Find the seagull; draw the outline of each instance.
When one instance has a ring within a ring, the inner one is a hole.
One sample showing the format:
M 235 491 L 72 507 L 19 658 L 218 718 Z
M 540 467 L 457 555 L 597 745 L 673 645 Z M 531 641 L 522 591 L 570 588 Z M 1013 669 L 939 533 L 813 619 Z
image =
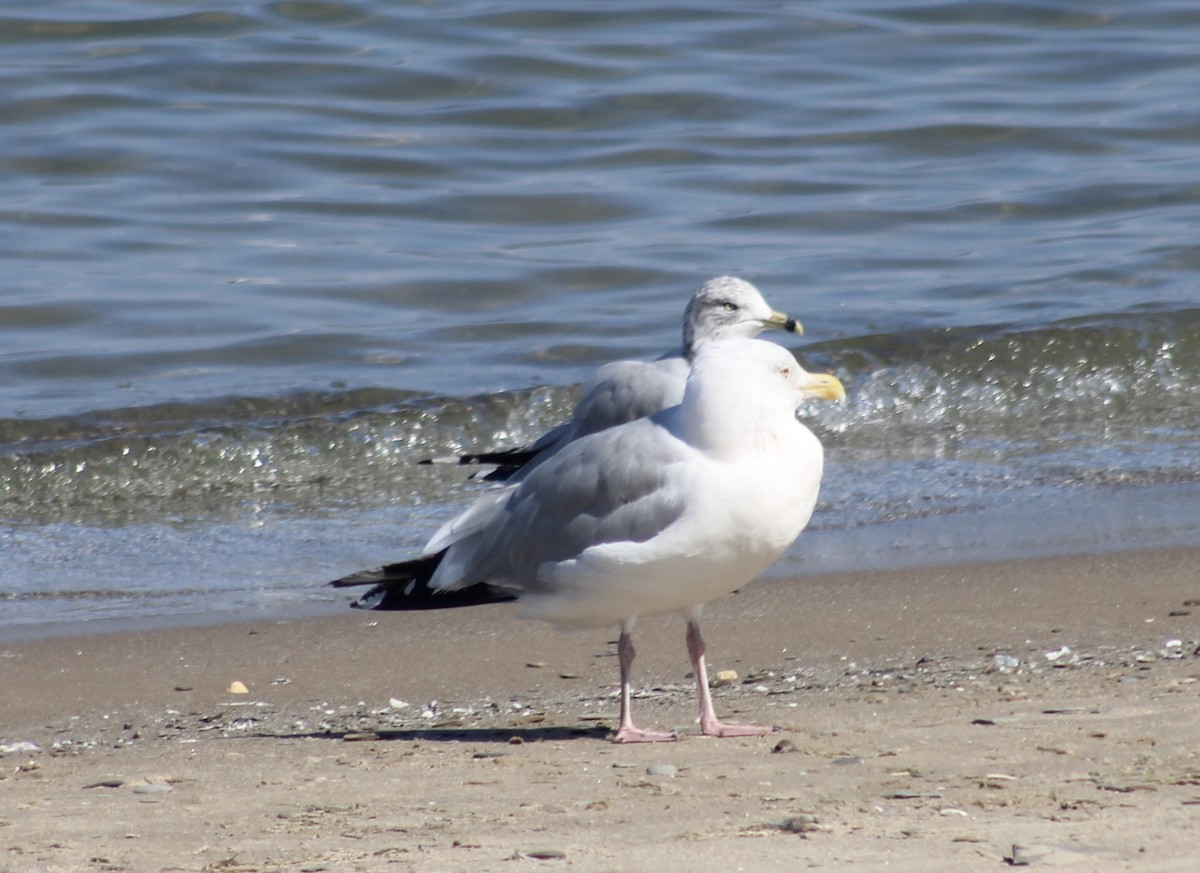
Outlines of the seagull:
M 620 714 L 615 743 L 670 741 L 677 734 L 637 728 L 630 713 L 630 680 L 635 654 L 632 633 L 639 616 L 675 612 L 685 615 L 687 647 L 697 685 L 700 731 L 705 737 L 762 736 L 777 728 L 723 723 L 715 713 L 709 691 L 701 619 L 703 604 L 743 586 L 774 562 L 805 528 L 815 507 L 823 469 L 823 449 L 817 437 L 795 417 L 805 399 L 843 400 L 845 389 L 833 375 L 807 373 L 788 350 L 760 339 L 709 340 L 697 349 L 680 403 L 651 415 L 574 440 L 506 486 L 492 490 L 436 532 L 417 559 L 333 581 L 334 587 L 375 584 L 363 601 L 381 597 L 375 608 L 404 609 L 411 593 L 414 609 L 456 605 L 455 592 L 465 592 L 468 602 L 518 599 L 518 615 L 569 627 L 619 625 Z
M 495 452 L 460 456 L 459 464 L 479 463 L 499 465 L 482 479 L 505 482 L 532 464 L 540 463 L 567 444 L 586 435 L 653 414 L 681 402 L 687 377 L 697 351 L 710 341 L 729 338 L 753 338 L 769 327 L 803 335 L 803 327 L 795 318 L 772 309 L 755 286 L 739 277 L 723 276 L 706 281 L 691 297 L 684 311 L 681 347 L 651 362 L 624 360 L 604 364 L 582 387 L 582 396 L 569 421 L 551 430 L 529 446 Z

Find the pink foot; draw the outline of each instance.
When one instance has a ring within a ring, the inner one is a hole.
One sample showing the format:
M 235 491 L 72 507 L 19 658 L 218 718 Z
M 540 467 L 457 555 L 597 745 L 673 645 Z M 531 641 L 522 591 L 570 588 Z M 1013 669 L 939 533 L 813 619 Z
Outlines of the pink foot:
M 730 724 L 717 721 L 701 725 L 701 735 L 721 738 L 740 737 L 752 737 L 768 735 L 780 732 L 780 728 L 775 726 L 765 726 Z
M 677 741 L 678 737 L 675 732 L 664 732 L 648 731 L 630 725 L 621 727 L 612 738 L 612 742 L 621 744 L 667 742 Z

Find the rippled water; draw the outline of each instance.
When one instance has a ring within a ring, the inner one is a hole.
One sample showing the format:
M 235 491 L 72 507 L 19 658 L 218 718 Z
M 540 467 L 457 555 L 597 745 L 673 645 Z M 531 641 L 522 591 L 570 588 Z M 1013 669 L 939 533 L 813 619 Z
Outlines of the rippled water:
M 806 413 L 830 451 L 829 471 L 814 528 L 791 553 L 789 569 L 1197 540 L 1200 407 L 1200 114 L 1200 7 L 1157 0 L 1102 10 L 1080 2 L 632 4 L 413 4 L 306 2 L 210 5 L 148 1 L 57 3 L 0 18 L 0 550 L 0 629 L 49 619 L 277 610 L 324 595 L 318 582 L 412 548 L 478 489 L 457 468 L 415 466 L 418 458 L 521 442 L 568 410 L 578 381 L 604 360 L 656 354 L 676 343 L 683 301 L 704 278 L 741 274 L 806 325 L 802 360 L 837 372 L 851 390 L 848 404 Z

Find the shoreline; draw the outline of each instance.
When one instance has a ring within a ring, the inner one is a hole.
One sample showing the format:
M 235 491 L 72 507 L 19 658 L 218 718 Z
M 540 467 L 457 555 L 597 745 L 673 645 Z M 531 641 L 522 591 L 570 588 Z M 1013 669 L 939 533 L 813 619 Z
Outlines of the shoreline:
M 634 710 L 640 724 L 680 729 L 679 743 L 616 747 L 604 739 L 616 716 L 615 628 L 565 633 L 512 617 L 508 605 L 416 613 L 345 612 L 313 618 L 59 637 L 0 645 L 6 700 L 0 734 L 0 782 L 10 802 L 0 816 L 1 869 L 90 870 L 511 869 L 512 858 L 598 871 L 680 862 L 694 870 L 795 869 L 795 865 L 920 870 L 1003 863 L 1007 856 L 1090 869 L 1191 870 L 1200 795 L 1200 549 L 1177 549 L 759 581 L 707 608 L 710 670 L 737 670 L 738 681 L 713 693 L 722 716 L 780 725 L 777 737 L 717 740 L 698 737 L 680 619 L 654 616 L 638 622 Z
M 789 579 L 816 579 L 862 572 L 935 570 L 958 566 L 1020 564 L 1031 559 L 1078 559 L 1136 551 L 1147 552 L 1200 548 L 1194 508 L 1200 504 L 1200 484 L 1178 483 L 1094 490 L 1068 489 L 953 513 L 893 519 L 885 524 L 826 528 L 819 521 L 754 584 L 776 584 Z M 240 569 L 213 555 L 185 553 L 179 561 L 203 562 L 202 581 L 175 595 L 146 586 L 144 578 L 127 578 L 123 582 L 142 594 L 120 595 L 121 577 L 108 580 L 111 590 L 59 594 L 12 589 L 8 599 L 0 600 L 0 645 L 52 637 L 205 626 L 248 621 L 288 621 L 337 613 L 350 597 L 325 585 L 329 579 L 401 556 L 407 551 L 386 545 L 396 535 L 391 523 L 377 518 L 378 530 L 357 547 L 358 556 L 339 555 L 338 539 L 328 540 L 328 530 L 313 538 L 297 538 L 283 527 L 239 557 Z M 226 584 L 241 572 L 258 581 L 241 588 Z M 278 553 L 307 555 L 307 561 L 278 563 Z M 138 576 L 162 572 L 145 566 L 121 571 Z

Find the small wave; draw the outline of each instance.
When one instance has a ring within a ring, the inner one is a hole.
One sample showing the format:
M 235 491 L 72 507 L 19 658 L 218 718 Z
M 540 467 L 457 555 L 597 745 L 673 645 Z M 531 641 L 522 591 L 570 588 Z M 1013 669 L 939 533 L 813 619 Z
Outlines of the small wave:
M 268 505 L 280 512 L 313 512 L 337 507 L 445 502 L 449 491 L 461 499 L 467 476 L 456 468 L 417 466 L 417 460 L 524 444 L 566 416 L 577 394 L 572 387 L 548 387 L 459 398 L 380 390 L 317 393 L 278 398 L 233 398 L 100 412 L 58 419 L 0 421 L 0 509 L 10 521 L 80 521 L 105 525 L 164 518 L 230 517 Z M 1193 435 L 1200 416 L 1200 310 L 1094 317 L 1025 330 L 1006 326 L 871 335 L 808 346 L 800 355 L 808 367 L 834 371 L 848 386 L 846 405 L 811 404 L 803 413 L 839 463 L 908 463 L 953 458 L 991 465 L 1008 464 L 1026 478 L 1047 477 L 1067 481 L 1177 481 L 1200 468 L 1200 449 Z

